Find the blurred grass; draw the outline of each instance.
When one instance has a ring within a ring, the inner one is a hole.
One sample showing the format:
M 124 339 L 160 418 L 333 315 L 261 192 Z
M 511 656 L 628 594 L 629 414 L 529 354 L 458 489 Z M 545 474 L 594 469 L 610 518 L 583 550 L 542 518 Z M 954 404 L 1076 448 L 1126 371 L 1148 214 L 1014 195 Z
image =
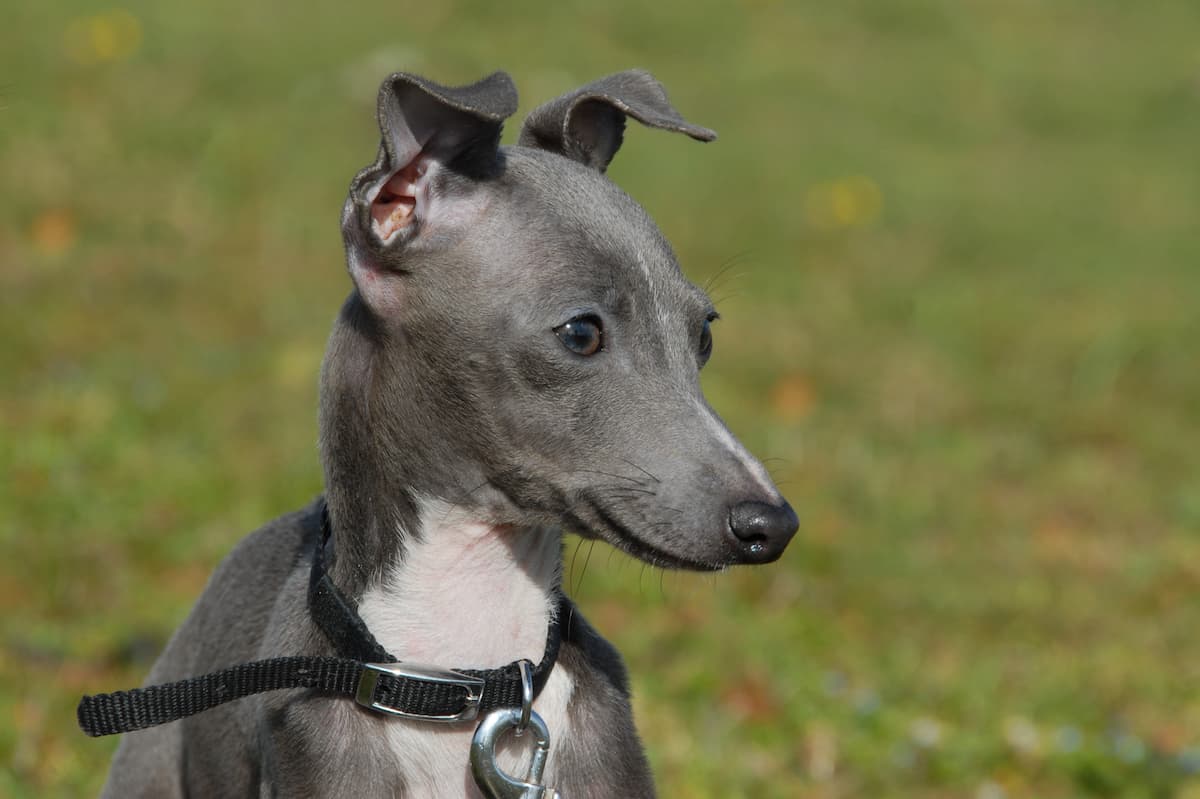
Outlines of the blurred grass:
M 712 282 L 723 316 L 706 382 L 711 401 L 775 473 L 806 522 L 782 564 L 713 578 L 657 573 L 601 548 L 580 550 L 569 577 L 583 608 L 628 657 L 640 725 L 665 797 L 1200 797 L 1200 263 L 1200 7 L 1193 2 L 862 2 L 338 4 L 316 9 L 275 2 L 144 3 L 113 9 L 80 2 L 18 4 L 0 34 L 0 545 L 0 794 L 18 797 L 94 794 L 116 741 L 85 739 L 73 726 L 78 695 L 133 685 L 195 598 L 214 564 L 242 534 L 321 490 L 315 447 L 315 378 L 325 336 L 347 288 L 336 221 L 349 176 L 374 155 L 372 99 L 381 75 L 402 67 L 451 83 L 508 68 L 522 91 L 522 110 L 591 78 L 636 64 L 653 70 L 687 116 L 722 133 L 709 147 L 634 128 L 611 173 L 658 218 L 694 279 Z

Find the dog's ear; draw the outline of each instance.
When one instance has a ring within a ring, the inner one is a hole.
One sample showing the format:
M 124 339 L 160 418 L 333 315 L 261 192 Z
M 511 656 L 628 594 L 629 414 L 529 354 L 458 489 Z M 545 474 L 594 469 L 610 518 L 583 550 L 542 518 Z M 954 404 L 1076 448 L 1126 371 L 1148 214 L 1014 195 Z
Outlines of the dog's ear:
M 664 88 L 653 76 L 642 70 L 629 70 L 602 78 L 538 107 L 525 120 L 519 141 L 520 145 L 540 148 L 559 153 L 600 171 L 604 172 L 622 143 L 626 117 L 631 117 L 650 127 L 679 132 L 701 141 L 712 141 L 717 137 L 714 131 L 687 122 L 671 104 Z
M 396 73 L 384 80 L 378 96 L 377 113 L 382 142 L 376 161 L 354 177 L 343 213 L 342 225 L 351 274 L 371 305 L 386 297 L 372 297 L 366 286 L 375 284 L 383 274 L 404 272 L 403 251 L 420 236 L 421 226 L 444 219 L 462 219 L 464 214 L 449 212 L 452 204 L 463 200 L 474 182 L 485 179 L 499 167 L 498 147 L 503 121 L 517 109 L 517 94 L 510 76 L 499 71 L 475 83 L 460 87 L 446 87 L 412 74 Z M 438 191 L 429 191 L 434 180 L 438 180 Z

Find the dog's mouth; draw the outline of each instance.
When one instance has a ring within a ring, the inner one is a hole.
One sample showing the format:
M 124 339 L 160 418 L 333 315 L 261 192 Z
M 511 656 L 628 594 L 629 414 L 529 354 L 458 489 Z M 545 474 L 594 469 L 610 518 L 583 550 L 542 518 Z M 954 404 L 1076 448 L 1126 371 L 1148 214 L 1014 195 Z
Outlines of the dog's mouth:
M 713 561 L 690 557 L 666 550 L 660 546 L 649 542 L 637 534 L 632 527 L 593 498 L 586 498 L 582 507 L 569 515 L 572 526 L 591 537 L 601 538 L 624 552 L 648 564 L 662 568 L 698 571 L 719 571 L 730 565 L 727 561 Z M 661 528 L 666 523 L 659 523 L 655 528 Z

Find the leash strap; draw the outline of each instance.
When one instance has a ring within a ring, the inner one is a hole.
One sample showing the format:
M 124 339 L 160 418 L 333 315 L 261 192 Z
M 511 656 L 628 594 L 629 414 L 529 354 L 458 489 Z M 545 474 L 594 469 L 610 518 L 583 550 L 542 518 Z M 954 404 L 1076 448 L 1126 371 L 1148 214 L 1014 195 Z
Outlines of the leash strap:
M 394 715 L 428 719 L 466 720 L 500 707 L 522 707 L 522 679 L 516 663 L 488 671 L 464 670 L 456 673 L 468 679 L 445 683 L 440 671 L 436 677 L 394 675 L 357 661 L 342 658 L 282 657 L 237 665 L 214 673 L 167 684 L 83 697 L 76 712 L 80 728 L 91 737 L 129 732 L 175 721 L 241 698 L 274 690 L 304 688 L 335 696 L 360 699 L 365 674 L 375 681 L 367 705 Z
M 501 707 L 523 707 L 524 684 L 519 661 L 491 670 L 450 670 L 398 662 L 372 636 L 352 603 L 336 588 L 323 568 L 323 551 L 329 528 L 326 509 L 321 507 L 323 535 L 318 538 L 309 587 L 310 612 L 342 657 L 282 657 L 246 663 L 194 678 L 137 689 L 82 697 L 77 709 L 78 726 L 91 737 L 135 731 L 182 719 L 234 700 L 269 691 L 303 688 L 334 696 L 354 698 L 361 705 L 383 713 L 426 720 L 463 721 Z M 543 688 L 556 661 L 562 638 L 560 623 L 574 611 L 569 599 L 560 592 L 558 612 L 550 623 L 544 655 L 532 672 L 535 695 Z

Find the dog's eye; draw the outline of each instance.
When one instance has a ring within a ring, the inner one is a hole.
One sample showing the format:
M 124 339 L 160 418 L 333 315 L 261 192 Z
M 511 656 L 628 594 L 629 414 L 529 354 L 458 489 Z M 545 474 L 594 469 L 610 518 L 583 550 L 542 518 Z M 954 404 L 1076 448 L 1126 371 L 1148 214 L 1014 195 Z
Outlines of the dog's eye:
M 583 356 L 590 356 L 603 349 L 603 337 L 601 320 L 593 315 L 584 315 L 572 319 L 553 329 L 559 339 L 568 350 Z
M 701 363 L 706 362 L 711 355 L 713 346 L 711 327 L 711 323 L 712 319 L 706 319 L 701 330 L 699 345 L 699 355 Z

